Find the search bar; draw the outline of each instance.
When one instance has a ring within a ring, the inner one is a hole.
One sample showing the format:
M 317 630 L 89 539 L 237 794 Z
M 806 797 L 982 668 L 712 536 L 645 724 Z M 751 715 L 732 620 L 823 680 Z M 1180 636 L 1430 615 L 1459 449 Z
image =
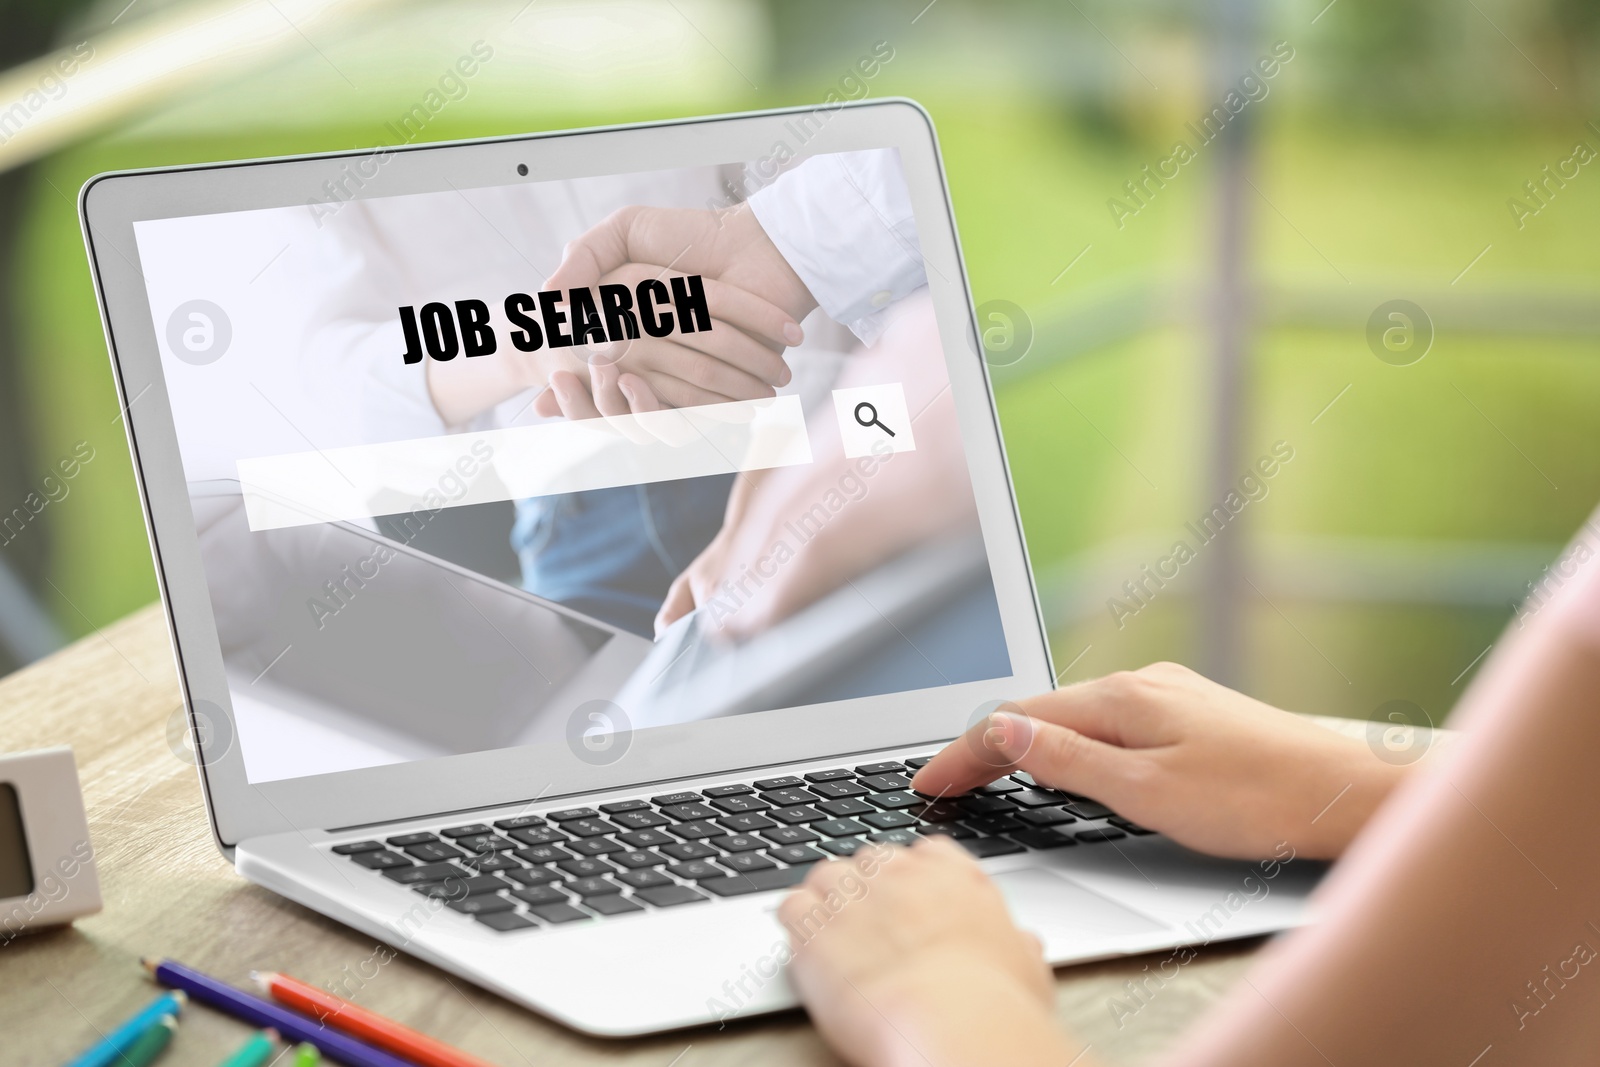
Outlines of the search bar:
M 812 463 L 803 407 L 798 396 L 780 397 L 583 420 L 546 422 L 536 425 L 243 459 L 236 462 L 249 528 L 265 530 L 509 500 Z

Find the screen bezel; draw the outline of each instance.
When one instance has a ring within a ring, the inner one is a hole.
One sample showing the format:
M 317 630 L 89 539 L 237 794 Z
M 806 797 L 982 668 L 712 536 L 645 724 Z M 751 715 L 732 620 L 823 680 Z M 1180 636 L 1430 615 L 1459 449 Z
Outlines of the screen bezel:
M 588 130 L 98 175 L 80 193 L 80 212 L 185 701 L 192 722 L 197 701 L 233 713 L 161 364 L 159 344 L 137 255 L 133 226 L 136 221 L 304 204 L 327 196 L 324 183 L 339 182 L 358 199 L 764 159 L 805 134 L 803 154 L 897 147 L 909 187 L 1013 672 L 1010 678 L 662 727 L 634 734 L 625 757 L 605 767 L 585 763 L 559 745 L 506 749 L 256 784 L 249 784 L 230 723 L 209 725 L 199 763 L 215 837 L 225 850 L 254 835 L 388 821 L 933 742 L 959 735 L 981 703 L 1026 695 L 1052 686 L 1050 651 L 1033 582 L 932 121 L 919 104 L 899 98 Z M 376 174 L 353 189 L 349 175 Z

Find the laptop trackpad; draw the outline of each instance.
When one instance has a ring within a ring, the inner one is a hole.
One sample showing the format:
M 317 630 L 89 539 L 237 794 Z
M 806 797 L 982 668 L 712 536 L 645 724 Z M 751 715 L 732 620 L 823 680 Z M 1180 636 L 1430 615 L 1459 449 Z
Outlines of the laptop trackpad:
M 1008 901 L 1015 920 L 1020 927 L 1038 935 L 1053 955 L 1068 952 L 1075 955 L 1084 949 L 1107 942 L 1125 942 L 1131 937 L 1156 934 L 1170 929 L 1166 925 L 1089 890 L 1052 870 L 1041 868 L 1022 868 L 993 876 Z

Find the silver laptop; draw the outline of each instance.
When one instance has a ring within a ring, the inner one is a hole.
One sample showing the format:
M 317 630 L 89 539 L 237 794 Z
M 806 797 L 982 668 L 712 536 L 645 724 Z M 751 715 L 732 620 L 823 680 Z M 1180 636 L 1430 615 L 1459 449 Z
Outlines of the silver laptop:
M 887 101 L 495 140 L 104 175 L 84 186 L 81 212 L 216 840 L 243 877 L 586 1033 L 629 1036 L 793 1007 L 776 905 L 814 864 L 929 834 L 952 835 L 980 859 L 1057 965 L 1275 931 L 1299 923 L 1319 871 L 1308 863 L 1238 864 L 1196 856 L 1085 798 L 1012 774 L 962 798 L 915 795 L 908 775 L 1000 702 L 1050 688 L 1053 676 L 932 126 L 915 103 Z M 639 373 L 657 404 L 599 418 L 557 413 L 540 397 L 551 374 L 611 366 Z M 571 243 L 598 250 L 589 276 L 562 261 Z

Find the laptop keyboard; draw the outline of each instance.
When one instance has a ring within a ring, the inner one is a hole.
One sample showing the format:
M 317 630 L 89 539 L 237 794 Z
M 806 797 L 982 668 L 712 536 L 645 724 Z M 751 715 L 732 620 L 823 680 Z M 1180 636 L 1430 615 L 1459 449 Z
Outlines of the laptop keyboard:
M 958 798 L 930 798 L 910 791 L 910 776 L 929 756 L 752 781 L 497 819 L 332 846 L 332 852 L 498 931 L 510 932 L 784 889 L 800 883 L 812 863 L 850 855 L 868 843 L 911 844 L 922 834 L 951 836 L 978 858 L 1101 843 L 1151 833 L 1087 798 L 1041 786 L 1026 773 L 1013 774 Z

